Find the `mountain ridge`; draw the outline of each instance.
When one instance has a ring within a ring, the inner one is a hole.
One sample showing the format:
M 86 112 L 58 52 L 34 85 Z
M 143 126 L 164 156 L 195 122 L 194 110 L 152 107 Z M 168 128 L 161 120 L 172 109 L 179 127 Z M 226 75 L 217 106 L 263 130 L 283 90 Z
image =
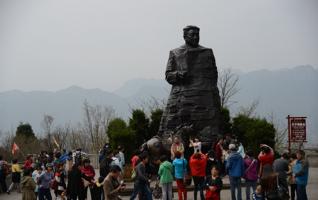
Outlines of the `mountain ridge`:
M 117 116 L 127 119 L 130 114 L 130 110 L 132 106 L 136 107 L 140 106 L 140 102 L 148 98 L 163 99 L 167 99 L 171 87 L 164 79 L 144 79 L 140 78 L 127 81 L 120 87 L 112 91 L 108 91 L 98 88 L 84 88 L 76 85 L 72 85 L 63 89 L 55 91 L 30 91 L 12 90 L 0 92 L 0 130 L 5 131 L 17 126 L 20 121 L 28 121 L 34 128 L 37 132 L 41 132 L 40 123 L 45 113 L 51 115 L 55 118 L 54 125 L 63 124 L 66 122 L 76 123 L 82 121 L 83 115 L 82 109 L 85 99 L 92 105 L 98 104 L 111 106 L 116 110 Z M 242 106 L 249 106 L 253 100 L 261 100 L 256 112 L 261 116 L 268 116 L 271 112 L 275 112 L 276 117 L 284 122 L 285 118 L 288 114 L 295 115 L 304 115 L 308 116 L 308 132 L 315 136 L 312 138 L 318 141 L 317 131 L 318 125 L 314 122 L 318 122 L 318 106 L 315 105 L 318 100 L 318 69 L 309 65 L 304 65 L 291 68 L 286 68 L 275 70 L 257 70 L 239 74 L 239 80 L 238 87 L 240 90 L 233 100 L 239 102 L 230 106 L 232 114 L 237 113 Z

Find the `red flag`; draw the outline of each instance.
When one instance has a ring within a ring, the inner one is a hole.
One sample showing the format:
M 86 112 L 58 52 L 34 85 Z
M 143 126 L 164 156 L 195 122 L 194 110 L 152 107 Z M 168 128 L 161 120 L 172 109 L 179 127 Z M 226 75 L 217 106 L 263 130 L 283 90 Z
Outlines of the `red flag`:
M 12 154 L 15 155 L 15 154 L 19 149 L 18 145 L 14 142 L 12 146 Z

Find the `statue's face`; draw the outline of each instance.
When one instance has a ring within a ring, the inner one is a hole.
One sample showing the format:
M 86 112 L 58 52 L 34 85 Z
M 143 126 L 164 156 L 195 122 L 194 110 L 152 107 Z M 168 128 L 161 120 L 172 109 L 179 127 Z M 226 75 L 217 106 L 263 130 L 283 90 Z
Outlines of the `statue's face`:
M 186 44 L 192 47 L 197 47 L 199 44 L 199 30 L 193 29 L 189 30 L 188 29 L 187 33 L 185 33 L 184 37 Z

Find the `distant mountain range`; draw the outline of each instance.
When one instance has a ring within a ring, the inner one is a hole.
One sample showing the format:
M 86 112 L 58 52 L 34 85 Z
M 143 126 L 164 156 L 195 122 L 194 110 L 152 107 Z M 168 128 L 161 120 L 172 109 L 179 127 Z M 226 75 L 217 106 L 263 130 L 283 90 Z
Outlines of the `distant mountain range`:
M 170 85 L 165 80 L 143 79 L 135 79 L 126 82 L 119 88 L 112 92 L 104 91 L 100 89 L 86 89 L 76 86 L 72 86 L 68 88 L 54 92 L 42 91 L 34 91 L 26 92 L 15 90 L 0 92 L 0 130 L 4 131 L 9 130 L 15 130 L 16 126 L 21 122 L 29 122 L 33 127 L 36 132 L 41 132 L 40 124 L 44 114 L 49 114 L 55 118 L 54 125 L 69 123 L 75 124 L 83 119 L 83 103 L 86 99 L 91 105 L 99 104 L 112 106 L 116 111 L 117 116 L 123 117 L 127 119 L 130 114 L 130 108 L 139 106 L 150 99 L 166 99 L 170 91 Z M 248 106 L 255 100 L 259 100 L 259 104 L 257 108 L 257 114 L 263 117 L 267 117 L 273 114 L 277 120 L 282 126 L 286 125 L 286 115 L 307 116 L 309 140 L 310 144 L 318 144 L 318 69 L 309 65 L 272 71 L 266 70 L 262 70 L 245 73 L 239 73 L 239 81 L 238 85 L 239 91 L 233 99 L 237 102 L 231 106 L 231 111 L 233 115 L 243 106 Z

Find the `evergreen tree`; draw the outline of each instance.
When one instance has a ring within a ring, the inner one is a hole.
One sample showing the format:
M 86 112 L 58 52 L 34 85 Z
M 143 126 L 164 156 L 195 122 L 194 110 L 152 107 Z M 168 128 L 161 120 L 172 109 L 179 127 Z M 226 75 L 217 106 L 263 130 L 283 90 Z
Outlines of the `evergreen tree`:
M 149 128 L 149 120 L 143 110 L 138 109 L 134 109 L 132 113 L 132 117 L 129 120 L 129 128 L 132 133 L 135 137 L 134 142 L 135 140 L 135 148 L 137 148 L 149 139 L 150 139 Z
M 152 111 L 151 110 L 151 114 L 150 119 L 151 119 L 149 127 L 149 137 L 153 137 L 153 136 L 157 135 L 159 128 L 163 111 L 162 109 L 156 109 Z
M 134 145 L 132 145 L 132 141 L 134 141 L 134 136 L 130 130 L 129 132 L 129 129 L 126 123 L 123 119 L 119 118 L 115 118 L 109 122 L 108 129 L 108 135 L 111 147 L 113 148 L 117 148 L 119 145 L 125 147 L 126 152 L 127 156 L 130 156 L 130 154 L 133 150 L 134 149 Z
M 34 139 L 35 137 L 35 135 L 33 131 L 32 126 L 28 123 L 20 123 L 18 127 L 17 128 L 16 133 L 16 137 L 24 137 L 28 139 Z
M 276 131 L 273 125 L 274 124 L 269 123 L 266 119 L 262 119 L 253 117 L 249 117 L 244 115 L 239 115 L 234 118 L 233 119 L 233 132 L 238 138 L 246 148 L 251 150 L 254 152 L 258 152 L 260 144 L 266 144 L 274 148 L 275 144 L 275 133 Z

